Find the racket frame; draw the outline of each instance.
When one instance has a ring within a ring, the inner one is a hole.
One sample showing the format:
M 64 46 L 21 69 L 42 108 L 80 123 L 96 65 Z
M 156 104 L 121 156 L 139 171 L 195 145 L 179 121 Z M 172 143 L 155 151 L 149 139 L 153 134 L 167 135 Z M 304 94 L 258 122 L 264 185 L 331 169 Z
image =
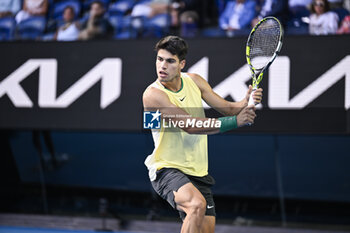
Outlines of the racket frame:
M 268 16 L 260 20 L 254 27 L 251 31 L 248 38 L 246 45 L 246 57 L 247 63 L 251 71 L 252 75 L 252 82 L 253 90 L 257 89 L 263 77 L 264 73 L 269 67 L 275 59 L 279 53 L 281 49 L 283 43 L 283 39 L 284 33 L 283 28 L 280 22 L 277 18 L 272 16 Z M 270 59 L 267 63 L 260 71 L 253 67 L 250 57 L 250 47 L 249 45 L 257 28 L 264 22 L 271 19 L 277 21 L 280 28 L 280 32 L 279 41 L 276 49 L 274 53 Z

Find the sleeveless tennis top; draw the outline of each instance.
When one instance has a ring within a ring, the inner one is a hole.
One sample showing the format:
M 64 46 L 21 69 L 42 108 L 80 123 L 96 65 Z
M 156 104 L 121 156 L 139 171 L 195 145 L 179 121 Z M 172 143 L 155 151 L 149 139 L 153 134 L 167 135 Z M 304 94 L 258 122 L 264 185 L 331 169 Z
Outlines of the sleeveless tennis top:
M 156 171 L 162 168 L 176 168 L 186 174 L 200 177 L 208 174 L 208 163 L 207 140 L 207 135 L 191 135 L 179 128 L 167 128 L 162 125 L 160 130 L 152 129 L 152 134 L 154 142 L 154 148 L 153 153 L 146 158 L 145 163 L 149 171 L 149 176 L 151 181 L 156 180 Z M 193 117 L 205 117 L 200 90 L 191 78 L 185 73 L 181 73 L 182 86 L 178 92 L 174 92 L 165 88 L 159 81 L 156 81 L 149 86 L 157 88 L 165 92 L 173 104 L 189 113 Z

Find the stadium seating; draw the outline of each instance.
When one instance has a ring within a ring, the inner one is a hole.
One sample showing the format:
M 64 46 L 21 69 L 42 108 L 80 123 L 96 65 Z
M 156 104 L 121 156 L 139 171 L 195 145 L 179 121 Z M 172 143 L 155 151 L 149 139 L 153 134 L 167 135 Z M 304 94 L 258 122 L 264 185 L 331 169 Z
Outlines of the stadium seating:
M 67 6 L 71 6 L 75 12 L 75 19 L 78 23 L 82 23 L 88 18 L 90 5 L 95 0 L 49 0 L 49 12 L 46 17 L 34 17 L 23 22 L 17 25 L 12 17 L 8 17 L 0 19 L 0 41 L 19 39 L 35 39 L 39 37 L 42 39 L 50 40 L 53 36 L 57 29 L 63 22 L 63 11 Z M 114 39 L 146 38 L 155 37 L 159 38 L 169 33 L 171 24 L 171 18 L 169 14 L 163 14 L 157 15 L 152 18 L 144 17 L 132 17 L 130 14 L 136 4 L 148 3 L 152 0 L 98 0 L 104 4 L 106 11 L 105 17 L 107 17 L 115 29 Z M 183 24 L 179 31 L 181 36 L 186 37 L 193 37 L 197 36 L 208 37 L 231 37 L 218 27 L 214 25 L 204 27 L 200 27 L 193 24 Z M 285 27 L 286 34 L 293 35 L 308 35 L 308 23 L 303 19 L 308 17 L 310 13 L 306 7 L 305 10 L 300 12 L 290 12 L 289 19 Z M 332 9 L 339 17 L 339 24 L 345 16 L 349 15 L 349 11 L 341 7 Z M 215 6 L 218 12 L 222 11 L 229 0 L 215 0 Z M 231 36 L 236 36 L 245 35 L 244 33 L 236 33 Z M 47 36 L 42 36 L 44 31 Z
M 120 0 L 116 2 L 111 4 L 108 9 L 108 13 L 110 16 L 115 15 L 124 15 L 127 13 L 125 12 L 131 11 L 133 7 L 135 4 L 135 0 Z
M 13 17 L 3 17 L 5 18 L 0 18 L 0 41 L 6 41 L 11 40 L 13 39 L 16 25 L 15 21 Z
M 112 25 L 113 26 L 115 31 L 114 34 L 114 38 L 117 39 L 127 39 L 136 38 L 137 34 L 135 29 L 131 26 L 131 22 L 132 18 L 131 16 L 115 15 L 113 15 L 109 17 L 109 20 Z
M 161 37 L 167 34 L 169 29 L 170 17 L 168 14 L 161 14 L 151 18 L 145 17 L 138 17 L 124 16 L 120 14 L 117 14 L 109 16 L 109 20 L 112 25 L 115 29 L 114 39 L 127 39 L 141 37 L 145 38 L 154 37 Z
M 42 36 L 46 26 L 46 18 L 42 16 L 37 16 L 24 20 L 17 25 L 17 35 L 19 39 L 26 40 L 33 40 L 38 39 Z
M 218 27 L 212 27 L 204 29 L 201 32 L 201 36 L 210 38 L 215 37 L 225 37 L 226 35 L 225 31 Z
M 157 37 L 159 38 L 167 34 L 169 30 L 170 22 L 171 19 L 170 18 L 169 14 L 160 14 L 148 19 L 147 17 L 143 18 L 143 37 Z
M 341 23 L 345 16 L 350 15 L 349 11 L 347 9 L 343 8 L 336 8 L 331 10 L 334 12 L 338 15 L 339 19 L 339 24 Z

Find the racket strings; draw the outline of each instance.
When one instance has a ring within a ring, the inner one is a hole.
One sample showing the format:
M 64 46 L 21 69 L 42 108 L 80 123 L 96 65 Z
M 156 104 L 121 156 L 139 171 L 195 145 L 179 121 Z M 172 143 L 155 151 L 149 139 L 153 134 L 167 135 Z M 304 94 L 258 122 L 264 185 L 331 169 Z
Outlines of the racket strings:
M 264 68 L 264 67 L 269 61 L 276 51 L 279 41 L 281 31 L 279 23 L 274 20 L 266 20 L 261 23 L 256 29 L 250 40 L 250 57 L 252 65 L 256 70 L 260 70 Z

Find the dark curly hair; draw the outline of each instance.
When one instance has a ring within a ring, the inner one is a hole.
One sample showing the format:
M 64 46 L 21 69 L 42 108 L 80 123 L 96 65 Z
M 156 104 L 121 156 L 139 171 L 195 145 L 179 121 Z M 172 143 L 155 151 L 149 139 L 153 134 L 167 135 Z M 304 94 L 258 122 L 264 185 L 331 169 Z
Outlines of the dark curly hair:
M 180 61 L 184 60 L 187 54 L 188 48 L 188 46 L 186 42 L 181 38 L 177 36 L 168 36 L 163 38 L 156 44 L 155 49 L 156 53 L 157 52 L 161 49 L 167 50 L 169 52 L 173 55 L 176 55 L 179 59 Z

